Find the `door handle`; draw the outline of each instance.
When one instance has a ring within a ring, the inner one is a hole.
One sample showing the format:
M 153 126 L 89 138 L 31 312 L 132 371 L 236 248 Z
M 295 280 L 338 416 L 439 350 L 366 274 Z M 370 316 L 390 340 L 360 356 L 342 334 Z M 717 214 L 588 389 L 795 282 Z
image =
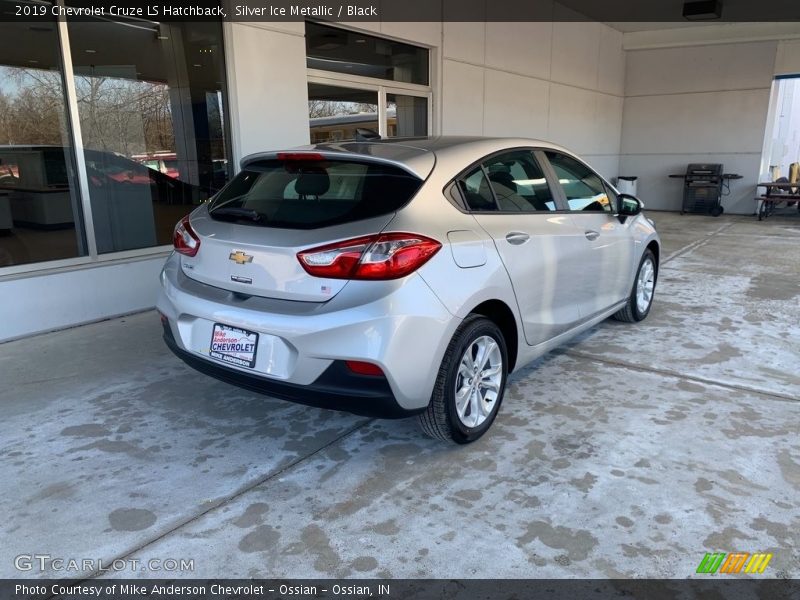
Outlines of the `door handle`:
M 585 232 L 585 236 L 588 240 L 592 241 L 596 240 L 599 236 L 599 232 L 592 230 L 588 230 L 586 231 Z
M 506 236 L 506 240 L 513 245 L 519 245 L 523 244 L 529 240 L 530 236 L 523 232 L 509 232 Z

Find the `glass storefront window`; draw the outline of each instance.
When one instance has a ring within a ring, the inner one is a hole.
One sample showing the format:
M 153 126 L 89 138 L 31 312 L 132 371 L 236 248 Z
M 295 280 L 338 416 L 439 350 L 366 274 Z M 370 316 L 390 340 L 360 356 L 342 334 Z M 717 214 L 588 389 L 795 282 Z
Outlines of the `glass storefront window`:
M 228 178 L 228 157 L 223 99 L 225 82 L 221 23 L 164 23 L 142 20 L 107 19 L 92 21 L 69 21 L 68 29 L 96 243 L 98 254 L 170 244 L 175 223 L 224 185 Z
M 35 22 L 6 21 L 3 25 L 2 42 L 0 46 L 0 267 L 78 257 L 88 254 L 83 229 L 74 157 L 68 125 L 57 23 L 40 20 Z M 14 3 L 0 0 L 0 11 L 13 12 Z
M 347 30 L 327 26 L 311 22 L 306 22 L 306 47 L 308 68 L 414 84 L 429 85 L 429 51 L 424 48 Z
M 424 97 L 386 93 L 387 105 L 387 136 L 392 137 L 405 137 L 426 136 L 428 132 L 428 100 Z
M 368 130 L 377 134 L 379 130 L 378 115 L 378 91 L 363 90 L 313 83 L 309 83 L 309 114 L 311 143 L 335 142 L 342 140 L 355 139 L 359 129 Z

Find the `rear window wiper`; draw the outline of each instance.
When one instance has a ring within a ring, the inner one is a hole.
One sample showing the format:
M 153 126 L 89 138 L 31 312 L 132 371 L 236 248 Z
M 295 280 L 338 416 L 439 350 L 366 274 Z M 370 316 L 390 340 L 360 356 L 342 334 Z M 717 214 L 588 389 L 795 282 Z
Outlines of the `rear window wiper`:
M 263 221 L 263 215 L 255 210 L 237 207 L 221 207 L 212 210 L 208 213 L 213 217 L 224 218 L 228 218 L 236 220 L 248 220 L 254 222 L 259 222 Z

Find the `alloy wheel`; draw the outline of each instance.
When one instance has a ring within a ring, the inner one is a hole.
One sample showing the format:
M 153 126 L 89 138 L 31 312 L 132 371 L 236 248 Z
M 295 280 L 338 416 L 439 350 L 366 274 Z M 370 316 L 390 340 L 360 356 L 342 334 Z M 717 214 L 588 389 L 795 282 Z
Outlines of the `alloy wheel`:
M 455 399 L 457 415 L 462 424 L 470 428 L 478 427 L 491 415 L 500 392 L 503 371 L 502 354 L 496 341 L 491 336 L 481 336 L 470 343 L 466 349 L 459 364 L 455 385 Z
M 646 313 L 649 308 L 652 301 L 655 284 L 655 268 L 652 259 L 648 257 L 641 265 L 637 279 L 636 297 L 637 309 L 640 314 Z

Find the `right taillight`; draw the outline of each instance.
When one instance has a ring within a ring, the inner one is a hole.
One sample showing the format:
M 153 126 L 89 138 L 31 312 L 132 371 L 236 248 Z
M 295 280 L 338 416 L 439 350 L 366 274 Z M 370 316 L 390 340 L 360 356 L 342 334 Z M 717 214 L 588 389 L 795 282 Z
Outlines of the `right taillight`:
M 196 255 L 200 246 L 200 239 L 192 228 L 189 222 L 189 216 L 187 215 L 175 227 L 173 238 L 173 243 L 175 251 L 184 255 L 192 257 Z
M 304 269 L 313 276 L 337 279 L 378 280 L 389 280 L 403 277 L 415 271 L 431 258 L 442 246 L 438 241 L 417 234 L 401 232 L 394 232 L 355 238 L 299 252 L 297 256 Z

